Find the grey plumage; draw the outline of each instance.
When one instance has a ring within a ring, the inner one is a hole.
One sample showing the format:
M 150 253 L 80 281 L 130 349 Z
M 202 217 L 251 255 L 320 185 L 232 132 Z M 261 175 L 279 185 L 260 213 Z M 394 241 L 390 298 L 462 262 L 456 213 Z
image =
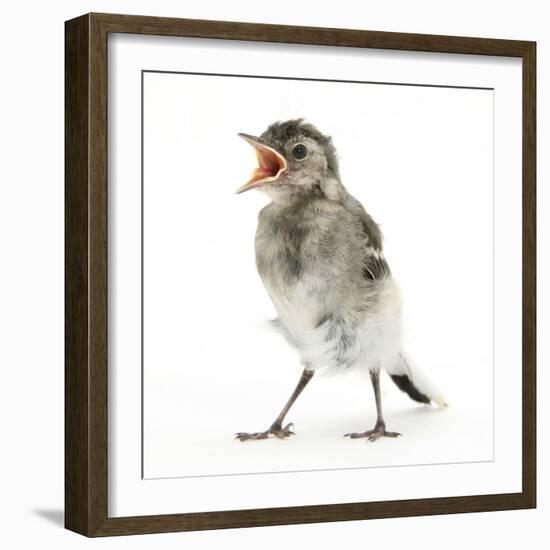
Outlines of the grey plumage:
M 305 138 L 311 139 L 318 143 L 323 149 L 327 164 L 327 170 L 330 176 L 334 177 L 339 179 L 339 170 L 336 150 L 330 137 L 324 135 L 314 126 L 303 121 L 303 119 L 294 119 L 282 123 L 278 122 L 271 124 L 261 136 L 267 143 L 282 151 L 291 144 Z
M 382 240 L 379 228 L 356 200 L 344 190 L 341 201 L 329 200 L 315 185 L 310 190 L 292 191 L 277 190 L 279 200 L 272 202 L 260 212 L 256 238 L 256 254 L 258 271 L 262 277 L 276 282 L 277 276 L 288 283 L 294 282 L 303 272 L 312 273 L 319 277 L 320 289 L 330 284 L 332 291 L 351 293 L 354 306 L 360 306 L 357 300 L 371 296 L 372 287 L 379 281 L 390 274 L 389 266 L 382 254 Z
M 273 123 L 259 138 L 243 135 L 258 151 L 259 167 L 252 180 L 239 191 L 260 187 L 273 199 L 259 214 L 255 243 L 257 270 L 279 314 L 278 325 L 287 339 L 299 352 L 306 374 L 321 369 L 365 368 L 370 371 L 377 402 L 378 419 L 376 429 L 350 435 L 374 440 L 383 435 L 396 436 L 396 432 L 386 432 L 381 410 L 378 376 L 380 369 L 387 370 L 401 389 L 411 394 L 410 386 L 428 401 L 443 402 L 437 390 L 420 375 L 414 377 L 409 365 L 404 359 L 401 342 L 401 298 L 383 251 L 382 234 L 377 224 L 358 201 L 346 190 L 340 179 L 337 155 L 331 138 L 324 135 L 312 125 L 300 119 Z M 285 437 L 289 435 L 281 426 L 288 407 L 267 431 L 254 434 L 238 433 L 239 440 L 262 439 L 270 435 Z

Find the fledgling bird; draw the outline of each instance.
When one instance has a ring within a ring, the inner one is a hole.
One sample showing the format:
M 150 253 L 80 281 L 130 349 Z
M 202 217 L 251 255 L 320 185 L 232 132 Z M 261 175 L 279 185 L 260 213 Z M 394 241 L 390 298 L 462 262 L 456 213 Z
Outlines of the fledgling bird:
M 334 369 L 341 372 L 354 368 L 369 370 L 375 397 L 377 417 L 374 429 L 346 434 L 352 438 L 366 438 L 372 442 L 381 437 L 397 437 L 400 433 L 386 430 L 380 396 L 380 371 L 385 369 L 400 389 L 417 402 L 445 406 L 444 398 L 418 369 L 412 369 L 402 347 L 401 297 L 383 252 L 382 235 L 377 224 L 341 182 L 336 151 L 331 138 L 322 134 L 315 126 L 298 119 L 273 123 L 258 137 L 239 133 L 256 151 L 258 165 L 249 181 L 239 189 L 238 193 L 254 189 L 264 190 L 272 200 L 259 214 L 255 243 L 257 270 L 277 312 L 276 323 L 290 344 L 298 350 L 304 370 L 294 392 L 273 424 L 265 431 L 252 433 L 240 432 L 235 435 L 240 441 L 266 439 L 270 436 L 285 438 L 293 434 L 292 424 L 283 425 L 285 415 L 318 369 Z

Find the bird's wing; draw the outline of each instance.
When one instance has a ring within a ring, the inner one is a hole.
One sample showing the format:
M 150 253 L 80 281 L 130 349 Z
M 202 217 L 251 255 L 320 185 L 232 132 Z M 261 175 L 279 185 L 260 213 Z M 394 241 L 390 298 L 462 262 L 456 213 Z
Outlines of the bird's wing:
M 382 241 L 382 234 L 377 224 L 366 211 L 359 201 L 348 193 L 344 202 L 344 206 L 354 217 L 357 221 L 362 242 L 364 243 L 361 249 L 362 260 L 361 265 L 361 273 L 364 279 L 373 281 L 377 281 L 383 279 L 391 274 L 389 266 L 384 256 Z
M 392 274 L 391 273 L 389 266 L 383 254 L 382 250 L 378 250 L 368 245 L 365 249 L 361 273 L 364 279 L 374 281 L 381 280 Z

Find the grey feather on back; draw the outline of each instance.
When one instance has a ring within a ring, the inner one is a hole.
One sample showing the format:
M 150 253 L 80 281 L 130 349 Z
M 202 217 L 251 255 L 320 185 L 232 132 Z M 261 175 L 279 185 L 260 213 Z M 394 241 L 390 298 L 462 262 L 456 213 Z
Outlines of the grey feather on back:
M 360 220 L 362 228 L 362 233 L 365 239 L 366 245 L 365 250 L 364 265 L 362 269 L 362 274 L 365 279 L 375 280 L 379 280 L 391 274 L 389 266 L 382 254 L 383 246 L 383 241 L 382 234 L 378 225 L 366 211 L 359 201 L 346 192 L 346 196 L 343 201 L 345 207 L 356 215 Z

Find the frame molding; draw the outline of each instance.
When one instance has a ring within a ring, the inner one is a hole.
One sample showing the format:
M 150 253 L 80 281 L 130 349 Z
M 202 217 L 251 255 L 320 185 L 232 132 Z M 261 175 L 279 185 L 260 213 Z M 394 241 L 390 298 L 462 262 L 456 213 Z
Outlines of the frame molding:
M 536 42 L 523 41 L 229 22 L 91 13 L 65 22 L 65 527 L 88 537 L 367 519 L 534 508 L 536 504 Z M 523 487 L 520 493 L 277 508 L 112 518 L 107 514 L 108 482 L 107 456 L 108 434 L 107 386 L 108 373 L 107 326 L 108 271 L 107 260 L 107 33 L 123 33 L 356 47 L 448 53 L 517 57 L 522 58 L 523 74 L 522 208 L 523 218 L 522 271 L 523 279 L 522 350 L 523 444 Z

